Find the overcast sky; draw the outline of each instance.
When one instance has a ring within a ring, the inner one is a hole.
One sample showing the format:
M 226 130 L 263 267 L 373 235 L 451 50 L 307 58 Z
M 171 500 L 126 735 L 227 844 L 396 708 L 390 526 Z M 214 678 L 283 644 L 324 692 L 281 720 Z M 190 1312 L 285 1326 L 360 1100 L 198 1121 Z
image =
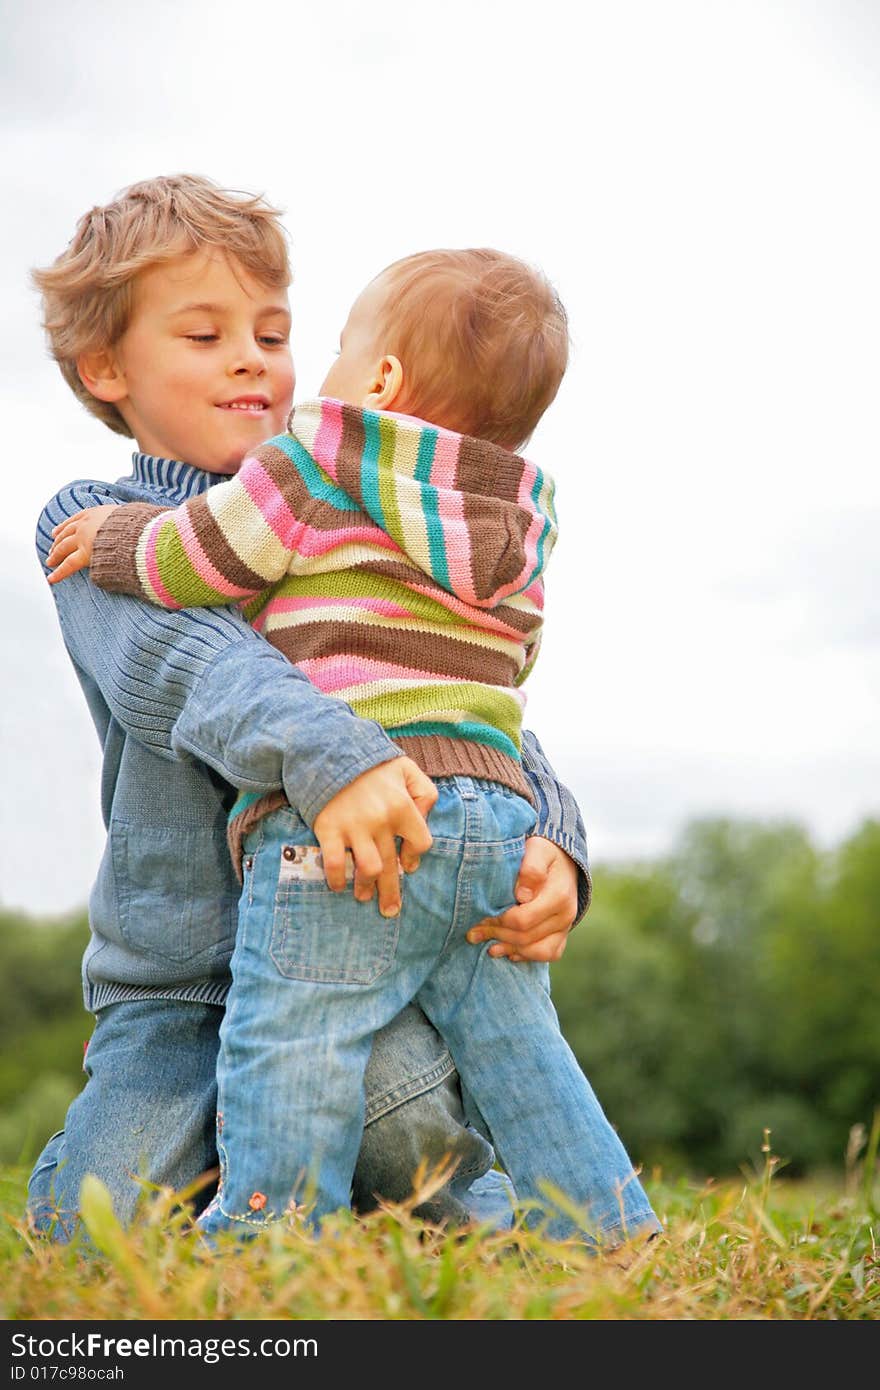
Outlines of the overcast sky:
M 0 840 L 0 903 L 42 913 L 84 903 L 101 851 L 98 743 L 65 653 L 32 545 L 35 518 L 48 496 L 73 477 L 115 478 L 129 471 L 129 447 L 77 406 L 45 351 L 27 271 L 61 252 L 83 210 L 144 176 L 185 171 L 267 195 L 284 209 L 296 269 L 292 297 L 299 400 L 316 392 L 351 302 L 367 280 L 395 257 L 432 246 L 496 245 L 543 266 L 568 306 L 575 346 L 570 371 L 529 452 L 557 478 L 561 536 L 547 576 L 546 641 L 528 690 L 527 720 L 580 800 L 594 860 L 664 852 L 688 817 L 719 813 L 797 818 L 828 844 L 880 809 L 878 535 L 880 520 L 877 401 L 880 372 L 880 8 L 870 0 L 585 0 L 348 3 L 269 0 L 249 9 L 225 0 L 11 4 L 3 4 L 2 107 L 4 161 L 2 391 L 7 432 L 5 505 L 0 520 L 6 613 L 1 757 L 7 780 Z

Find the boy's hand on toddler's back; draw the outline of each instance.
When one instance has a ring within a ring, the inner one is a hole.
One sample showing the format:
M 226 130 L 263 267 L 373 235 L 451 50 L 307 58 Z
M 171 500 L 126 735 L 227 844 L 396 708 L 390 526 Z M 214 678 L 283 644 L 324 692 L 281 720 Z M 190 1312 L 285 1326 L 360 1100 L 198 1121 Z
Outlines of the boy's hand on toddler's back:
M 116 508 L 111 505 L 98 505 L 77 513 L 52 529 L 53 543 L 47 558 L 47 565 L 53 572 L 48 577 L 49 584 L 55 584 L 88 566 L 91 561 L 95 536 L 109 513 Z
M 524 961 L 552 962 L 561 958 L 566 946 L 569 932 L 575 921 L 578 901 L 578 870 L 573 860 L 555 843 L 540 836 L 527 838 L 515 890 L 518 905 L 496 918 L 486 918 L 468 932 L 468 940 L 475 944 L 490 939 L 494 943 L 489 949 L 490 956 L 507 956 L 513 962 Z
M 401 907 L 400 870 L 414 872 L 422 855 L 430 849 L 433 840 L 425 820 L 437 798 L 437 787 L 410 758 L 401 756 L 364 772 L 334 796 L 315 819 L 312 828 L 320 844 L 326 880 L 333 892 L 346 889 L 345 850 L 351 849 L 356 869 L 354 892 L 359 901 L 369 901 L 378 889 L 380 911 L 387 917 L 396 916 Z M 398 860 L 397 838 L 401 841 Z

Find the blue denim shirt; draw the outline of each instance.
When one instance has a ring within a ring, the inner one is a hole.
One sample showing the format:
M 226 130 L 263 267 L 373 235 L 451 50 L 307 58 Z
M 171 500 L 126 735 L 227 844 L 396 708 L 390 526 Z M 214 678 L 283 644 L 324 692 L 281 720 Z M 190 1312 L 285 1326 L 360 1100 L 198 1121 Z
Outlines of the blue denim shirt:
M 84 1004 L 93 1011 L 124 998 L 168 997 L 222 1003 L 230 984 L 229 966 L 237 920 L 238 888 L 226 846 L 226 818 L 237 790 L 261 792 L 280 788 L 309 825 L 334 794 L 363 772 L 402 754 L 376 722 L 358 719 L 344 702 L 318 692 L 304 675 L 251 628 L 234 608 L 166 612 L 130 597 L 102 592 L 83 571 L 53 588 L 63 636 L 103 747 L 101 798 L 107 841 L 89 904 L 91 939 L 83 960 Z M 44 569 L 54 525 L 85 507 L 138 500 L 174 506 L 220 479 L 185 464 L 135 454 L 133 475 L 115 483 L 79 481 L 60 491 L 43 510 L 37 526 L 36 548 Z M 573 796 L 558 783 L 534 736 L 524 735 L 523 762 L 538 803 L 537 833 L 558 843 L 579 866 L 579 916 L 589 904 L 590 887 L 583 825 Z

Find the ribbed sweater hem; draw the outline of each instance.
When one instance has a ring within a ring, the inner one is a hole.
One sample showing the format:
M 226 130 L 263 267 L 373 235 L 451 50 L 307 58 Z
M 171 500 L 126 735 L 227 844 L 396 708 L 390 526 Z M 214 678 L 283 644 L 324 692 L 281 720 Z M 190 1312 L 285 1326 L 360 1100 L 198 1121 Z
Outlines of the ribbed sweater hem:
M 490 780 L 511 788 L 534 805 L 535 801 L 530 785 L 519 761 L 488 745 L 437 734 L 426 735 L 418 734 L 407 736 L 395 733 L 394 742 L 430 777 L 467 776 Z
M 85 996 L 85 1007 L 90 1012 L 96 1013 L 102 1008 L 123 1001 L 155 999 L 175 999 L 184 1002 L 196 1002 L 224 1006 L 230 985 L 228 980 L 222 981 L 212 980 L 189 985 L 171 986 L 147 986 L 130 983 L 106 982 L 91 983 Z

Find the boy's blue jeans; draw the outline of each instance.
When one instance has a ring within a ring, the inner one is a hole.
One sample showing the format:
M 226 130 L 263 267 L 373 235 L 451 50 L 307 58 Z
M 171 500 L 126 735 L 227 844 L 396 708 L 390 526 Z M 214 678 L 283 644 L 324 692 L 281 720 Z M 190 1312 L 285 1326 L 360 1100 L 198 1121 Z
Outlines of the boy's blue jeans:
M 216 1070 L 222 1006 L 163 998 L 118 1002 L 100 1010 L 85 1061 L 87 1084 L 68 1109 L 64 1130 L 51 1137 L 34 1166 L 28 1189 L 29 1216 L 36 1228 L 63 1243 L 77 1227 L 80 1184 L 86 1173 L 96 1174 L 110 1190 L 118 1217 L 128 1224 L 151 1184 L 182 1190 L 207 1175 L 206 1185 L 192 1198 L 198 1212 L 214 1192 L 216 1169 Z M 489 1143 L 466 1123 L 453 1064 L 439 1036 L 416 1007 L 407 1008 L 376 1036 L 367 1071 L 367 1121 L 355 1174 L 354 1197 L 360 1211 L 375 1205 L 375 1194 L 398 1202 L 410 1196 L 413 1176 L 424 1153 L 437 1163 L 449 1152 L 459 1163 L 454 1178 L 417 1210 L 432 1221 L 488 1220 L 502 1228 L 512 1221 L 508 1179 L 491 1168 L 494 1155 Z
M 415 873 L 402 879 L 402 909 L 397 919 L 383 919 L 377 906 L 328 889 L 314 855 L 300 849 L 316 843 L 306 823 L 290 809 L 267 816 L 245 841 L 244 886 L 218 1065 L 218 1146 L 221 1168 L 220 1189 L 198 1222 L 209 1233 L 231 1228 L 245 1234 L 311 1201 L 313 1221 L 348 1204 L 364 1126 L 364 1076 L 374 1034 L 414 999 L 448 1043 L 475 1123 L 486 1127 L 520 1198 L 541 1198 L 543 1180 L 562 1190 L 584 1212 L 583 1234 L 612 1245 L 628 1234 L 660 1228 L 631 1163 L 559 1030 L 545 965 L 496 959 L 466 941 L 466 931 L 484 916 L 496 916 L 514 903 L 514 885 L 535 814 L 525 799 L 492 782 L 457 776 L 438 780 L 439 797 L 429 819 L 434 844 Z M 553 1218 L 551 1233 L 566 1236 L 578 1229 L 567 1215 Z

